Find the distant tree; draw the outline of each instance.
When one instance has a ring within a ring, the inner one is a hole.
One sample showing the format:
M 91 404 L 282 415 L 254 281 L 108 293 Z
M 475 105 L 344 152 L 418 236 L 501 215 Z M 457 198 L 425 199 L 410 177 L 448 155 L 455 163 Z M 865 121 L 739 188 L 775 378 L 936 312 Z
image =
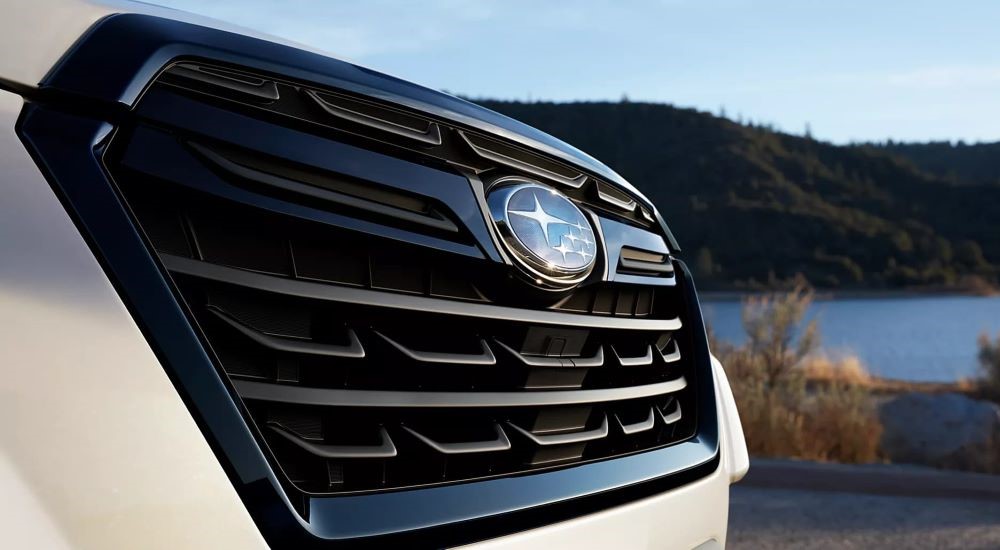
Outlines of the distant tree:
M 790 292 L 785 294 L 778 294 L 750 297 L 744 300 L 742 315 L 743 326 L 748 336 L 749 351 L 762 362 L 763 382 L 769 387 L 775 386 L 779 381 L 788 377 L 790 372 L 808 355 L 819 346 L 816 320 L 811 321 L 798 330 L 810 305 L 814 298 L 814 293 L 801 282 Z
M 989 265 L 984 256 L 981 248 L 978 243 L 966 239 L 958 244 L 954 251 L 955 258 L 966 266 L 972 268 L 976 268 L 985 267 Z

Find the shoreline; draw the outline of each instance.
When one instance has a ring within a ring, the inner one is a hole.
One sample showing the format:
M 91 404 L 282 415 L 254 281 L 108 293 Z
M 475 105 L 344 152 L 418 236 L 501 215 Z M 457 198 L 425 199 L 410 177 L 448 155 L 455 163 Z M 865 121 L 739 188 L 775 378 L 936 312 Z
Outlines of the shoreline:
M 977 398 L 979 393 L 974 381 L 963 379 L 947 382 L 911 381 L 874 376 L 870 375 L 866 380 L 850 382 L 848 383 L 866 390 L 875 395 L 895 395 L 905 393 L 922 393 L 934 395 L 949 393 L 958 393 L 968 397 Z M 807 378 L 807 385 L 823 386 L 842 381 L 832 377 L 814 377 Z
M 985 294 L 967 290 L 919 289 L 879 290 L 874 289 L 870 290 L 833 290 L 815 289 L 815 301 L 886 299 L 935 298 L 951 298 L 956 297 L 979 298 L 995 298 L 999 295 L 994 293 Z M 702 302 L 723 302 L 740 301 L 747 296 L 759 296 L 782 291 L 740 290 L 705 290 L 698 293 Z

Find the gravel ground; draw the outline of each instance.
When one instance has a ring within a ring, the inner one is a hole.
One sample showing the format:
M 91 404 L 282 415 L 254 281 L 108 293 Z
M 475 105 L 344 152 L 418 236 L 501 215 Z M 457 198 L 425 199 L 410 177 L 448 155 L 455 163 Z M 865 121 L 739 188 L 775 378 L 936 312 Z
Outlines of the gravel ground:
M 792 548 L 801 549 L 840 548 L 924 548 L 1000 549 L 1000 501 L 975 500 L 947 498 L 928 498 L 766 488 L 736 485 L 732 488 L 728 547 L 732 549 L 757 548 Z

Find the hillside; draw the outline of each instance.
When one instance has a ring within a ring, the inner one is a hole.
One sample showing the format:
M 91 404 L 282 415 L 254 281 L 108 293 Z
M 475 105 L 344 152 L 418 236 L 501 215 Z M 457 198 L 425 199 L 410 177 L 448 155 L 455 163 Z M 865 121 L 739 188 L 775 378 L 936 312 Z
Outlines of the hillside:
M 958 184 L 977 184 L 1000 185 L 1000 142 L 971 144 L 942 142 L 910 143 L 890 143 L 867 145 L 907 159 L 920 169 L 932 174 L 948 179 Z
M 931 171 L 887 148 L 840 146 L 740 124 L 707 113 L 660 104 L 626 102 L 528 103 L 479 100 L 481 104 L 537 127 L 597 157 L 626 177 L 656 203 L 684 248 L 683 255 L 699 273 L 702 286 L 721 289 L 774 287 L 800 273 L 819 288 L 841 289 L 955 288 L 997 283 L 1000 258 L 1000 187 L 962 179 L 944 170 Z

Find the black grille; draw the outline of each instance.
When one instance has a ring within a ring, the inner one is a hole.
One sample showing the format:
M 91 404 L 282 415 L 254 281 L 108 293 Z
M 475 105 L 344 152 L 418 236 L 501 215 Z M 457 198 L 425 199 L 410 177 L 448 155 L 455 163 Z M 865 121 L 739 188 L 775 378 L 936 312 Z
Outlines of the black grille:
M 334 129 L 344 135 L 358 136 L 385 144 L 398 145 L 410 151 L 479 173 L 499 166 L 561 185 L 567 194 L 597 210 L 642 227 L 657 227 L 652 212 L 624 191 L 562 162 L 487 135 L 402 110 L 397 107 L 341 92 L 317 89 L 282 79 L 199 63 L 177 63 L 160 76 L 159 82 L 170 87 L 204 94 L 203 99 L 236 102 L 260 116 L 282 119 L 284 124 L 297 124 L 307 128 Z
M 136 123 L 121 128 L 106 158 L 120 191 L 180 292 L 204 338 L 243 401 L 266 447 L 291 486 L 310 494 L 371 491 L 482 479 L 617 457 L 673 444 L 695 435 L 697 410 L 692 335 L 681 317 L 683 308 L 669 255 L 623 249 L 619 261 L 604 270 L 629 274 L 628 283 L 606 281 L 599 272 L 573 291 L 558 294 L 534 289 L 514 276 L 508 266 L 484 256 L 469 210 L 439 197 L 258 151 L 144 114 L 141 102 Z M 644 234 L 651 221 L 628 195 L 549 159 L 410 114 L 330 92 L 322 93 L 274 80 L 187 64 L 164 74 L 143 100 L 151 104 L 179 97 L 287 127 L 308 124 L 317 107 L 353 136 L 309 131 L 317 145 L 351 142 L 401 161 L 402 178 L 409 168 L 451 175 L 441 185 L 459 182 L 470 164 L 484 180 L 496 173 L 517 173 L 560 181 L 597 215 L 609 215 Z M 472 149 L 461 153 L 447 147 L 458 135 Z M 474 205 L 475 186 L 465 185 L 463 192 Z M 606 200 L 602 207 L 586 201 L 587 197 Z

